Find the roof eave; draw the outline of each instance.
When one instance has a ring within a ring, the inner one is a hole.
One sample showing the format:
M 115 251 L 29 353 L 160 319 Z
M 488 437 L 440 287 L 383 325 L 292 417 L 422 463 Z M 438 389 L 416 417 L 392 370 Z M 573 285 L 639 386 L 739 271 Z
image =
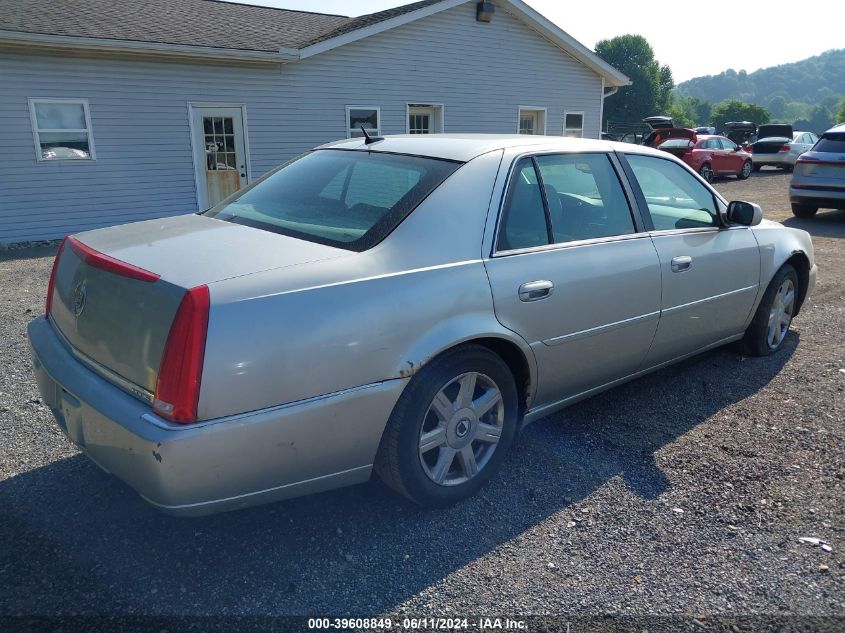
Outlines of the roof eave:
M 69 36 L 0 30 L 0 43 L 12 44 L 37 45 L 52 48 L 68 48 L 98 51 L 137 53 L 222 60 L 279 63 L 299 61 L 299 52 L 291 49 L 282 49 L 278 51 L 260 51 L 140 41 Z
M 443 0 L 440 2 L 429 5 L 412 12 L 407 13 L 352 31 L 303 47 L 300 51 L 300 58 L 304 59 L 397 27 L 440 12 L 468 2 L 470 0 Z

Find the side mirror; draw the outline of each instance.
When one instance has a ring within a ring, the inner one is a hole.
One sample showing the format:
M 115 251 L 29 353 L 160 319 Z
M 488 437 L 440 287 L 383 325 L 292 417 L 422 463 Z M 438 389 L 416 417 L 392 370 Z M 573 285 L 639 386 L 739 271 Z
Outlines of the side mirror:
M 747 226 L 755 226 L 761 223 L 762 219 L 762 211 L 760 206 L 753 203 L 742 201 L 733 201 L 729 203 L 727 210 L 727 218 L 730 223 Z

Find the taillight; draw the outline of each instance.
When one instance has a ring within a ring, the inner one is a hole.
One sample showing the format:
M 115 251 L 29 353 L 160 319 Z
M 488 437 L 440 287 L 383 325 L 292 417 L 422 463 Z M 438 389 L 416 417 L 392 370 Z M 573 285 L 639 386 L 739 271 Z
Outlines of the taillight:
M 789 152 L 790 150 L 790 145 L 786 144 L 785 144 L 780 148 L 779 152 Z
M 149 271 L 114 258 L 95 250 L 84 244 L 77 239 L 69 236 L 66 239 L 69 245 L 80 259 L 90 266 L 115 274 L 137 280 L 147 282 L 154 282 L 158 280 L 160 276 Z
M 65 237 L 60 244 L 55 257 L 50 275 L 45 303 L 45 316 L 49 316 L 51 311 L 52 299 L 55 283 L 55 279 L 61 254 L 68 237 Z
M 167 338 L 159 370 L 153 407 L 156 413 L 171 421 L 181 423 L 191 423 L 196 421 L 206 342 L 210 303 L 209 288 L 203 285 L 192 288 L 186 292 L 177 310 Z

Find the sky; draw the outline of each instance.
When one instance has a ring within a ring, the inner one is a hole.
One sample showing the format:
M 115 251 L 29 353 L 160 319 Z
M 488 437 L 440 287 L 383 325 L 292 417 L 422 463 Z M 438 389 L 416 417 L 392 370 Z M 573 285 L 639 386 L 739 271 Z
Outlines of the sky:
M 800 4 L 746 2 L 735 0 L 710 0 L 706 3 L 695 3 L 685 0 L 662 2 L 627 0 L 591 0 L 587 2 L 556 0 L 527 0 L 528 4 L 592 50 L 598 40 L 628 33 L 642 34 L 651 44 L 660 63 L 671 66 L 676 83 L 698 76 L 718 73 L 729 68 L 751 72 L 761 68 L 804 59 L 831 49 L 845 47 L 842 27 L 845 10 L 844 0 L 807 0 Z M 412 0 L 250 0 L 246 3 L 293 9 L 356 16 L 406 4 Z

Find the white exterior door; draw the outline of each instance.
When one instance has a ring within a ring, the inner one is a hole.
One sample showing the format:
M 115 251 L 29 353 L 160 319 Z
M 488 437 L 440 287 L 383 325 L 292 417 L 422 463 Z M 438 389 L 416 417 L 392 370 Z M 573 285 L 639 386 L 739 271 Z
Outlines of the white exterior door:
M 433 134 L 442 132 L 442 107 L 433 105 L 422 105 L 412 104 L 408 106 L 408 134 Z
M 197 194 L 199 210 L 204 210 L 213 206 L 247 184 L 248 180 L 248 168 L 245 141 L 243 113 L 241 107 L 229 107 L 191 106 L 194 160 L 197 177 Z

